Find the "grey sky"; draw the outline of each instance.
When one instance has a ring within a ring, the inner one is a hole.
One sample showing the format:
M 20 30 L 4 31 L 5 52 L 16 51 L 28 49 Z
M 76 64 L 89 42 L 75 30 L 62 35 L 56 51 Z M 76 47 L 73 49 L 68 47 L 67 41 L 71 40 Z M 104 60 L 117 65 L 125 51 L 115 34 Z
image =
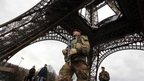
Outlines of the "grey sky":
M 144 79 L 144 61 L 143 63 L 144 59 L 144 51 L 136 50 L 128 50 L 124 51 L 121 51 L 114 53 L 106 58 L 102 63 L 101 66 L 105 66 L 107 71 L 109 71 L 111 77 L 111 81 L 143 81 Z
M 109 56 L 103 61 L 101 65 L 106 67 L 106 70 L 108 70 L 110 74 L 111 78 L 111 80 L 109 81 L 143 81 L 144 79 L 144 64 L 143 60 L 144 56 L 144 52 L 143 51 L 139 51 L 133 50 L 135 51 L 123 51 L 117 52 Z M 38 68 L 42 67 L 45 63 L 50 64 L 53 66 L 57 73 L 58 73 L 59 68 L 60 69 L 64 62 L 62 53 L 61 52 L 62 49 L 66 47 L 66 45 L 57 41 L 43 41 L 31 45 L 23 49 L 16 54 L 10 61 L 11 62 L 18 65 L 21 59 L 21 57 L 24 57 L 24 59 L 21 63 L 20 65 L 29 69 L 30 68 L 34 65 L 36 65 L 36 68 Z M 41 0 L 0 0 L 0 24 L 1 24 L 14 18 L 28 10 Z M 109 14 L 109 12 L 105 10 L 105 12 L 102 12 L 102 9 L 99 13 L 99 16 L 101 16 L 101 19 L 108 14 Z
M 31 8 L 41 0 L 0 0 L 0 11 L 1 9 L 0 14 L 0 24 L 8 21 L 18 16 Z
M 9 60 L 9 62 L 14 64 L 19 65 L 19 62 L 20 64 L 20 66 L 30 69 L 33 65 L 36 65 L 36 68 L 37 70 L 43 66 L 44 66 L 45 63 L 49 65 L 53 65 L 52 66 L 56 71 L 57 74 L 58 72 L 63 64 L 64 64 L 64 58 L 62 52 L 60 51 L 66 47 L 66 44 L 56 41 L 49 40 L 47 41 L 43 41 L 35 43 L 26 47 L 20 51 L 14 56 Z M 20 62 L 21 61 L 21 57 L 25 58 L 24 59 L 21 63 Z

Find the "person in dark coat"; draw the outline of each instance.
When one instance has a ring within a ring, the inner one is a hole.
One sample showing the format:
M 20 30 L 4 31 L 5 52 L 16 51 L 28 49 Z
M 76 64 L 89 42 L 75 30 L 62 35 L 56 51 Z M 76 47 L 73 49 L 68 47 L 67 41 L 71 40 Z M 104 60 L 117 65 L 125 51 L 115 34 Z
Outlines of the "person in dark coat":
M 27 77 L 27 81 L 33 81 L 33 79 L 35 75 L 36 69 L 35 71 L 35 66 L 33 66 L 29 71 L 29 73 Z
M 45 64 L 43 68 L 39 71 L 38 75 L 39 79 L 38 81 L 46 81 L 48 72 L 47 68 L 47 64 Z

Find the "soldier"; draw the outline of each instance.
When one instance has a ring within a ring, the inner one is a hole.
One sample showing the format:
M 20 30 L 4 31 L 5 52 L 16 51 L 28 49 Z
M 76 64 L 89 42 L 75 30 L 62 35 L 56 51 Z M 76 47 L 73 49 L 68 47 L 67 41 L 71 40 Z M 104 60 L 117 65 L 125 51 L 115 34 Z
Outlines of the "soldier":
M 109 81 L 110 79 L 109 73 L 106 71 L 105 72 L 105 67 L 101 67 L 102 70 L 99 74 L 99 80 L 102 81 Z
M 76 30 L 73 31 L 73 36 L 75 38 L 71 41 L 70 48 L 69 47 L 69 46 L 65 49 L 62 51 L 65 57 L 65 64 L 64 64 L 59 72 L 59 81 L 72 81 L 72 79 L 71 79 L 74 73 L 75 73 L 77 77 L 77 81 L 88 81 L 89 75 L 89 70 L 87 62 L 87 57 L 89 53 L 90 49 L 90 45 L 88 39 L 88 37 L 83 35 L 81 35 L 81 31 L 76 29 Z

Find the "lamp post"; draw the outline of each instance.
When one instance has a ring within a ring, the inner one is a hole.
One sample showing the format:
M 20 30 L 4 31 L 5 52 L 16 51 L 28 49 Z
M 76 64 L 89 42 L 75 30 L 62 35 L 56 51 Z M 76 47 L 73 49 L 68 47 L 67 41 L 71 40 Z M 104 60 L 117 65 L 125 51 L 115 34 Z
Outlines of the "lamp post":
M 24 58 L 22 56 L 21 59 L 18 65 L 18 67 L 21 63 L 23 59 L 24 61 Z

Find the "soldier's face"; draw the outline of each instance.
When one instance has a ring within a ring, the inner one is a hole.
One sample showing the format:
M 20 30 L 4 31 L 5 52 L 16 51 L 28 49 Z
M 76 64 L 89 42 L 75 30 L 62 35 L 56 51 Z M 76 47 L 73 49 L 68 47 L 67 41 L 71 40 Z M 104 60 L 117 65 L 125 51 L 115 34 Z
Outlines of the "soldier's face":
M 74 31 L 73 34 L 74 37 L 77 37 L 81 35 L 82 34 L 78 31 Z
M 105 68 L 102 68 L 102 71 L 105 71 Z

